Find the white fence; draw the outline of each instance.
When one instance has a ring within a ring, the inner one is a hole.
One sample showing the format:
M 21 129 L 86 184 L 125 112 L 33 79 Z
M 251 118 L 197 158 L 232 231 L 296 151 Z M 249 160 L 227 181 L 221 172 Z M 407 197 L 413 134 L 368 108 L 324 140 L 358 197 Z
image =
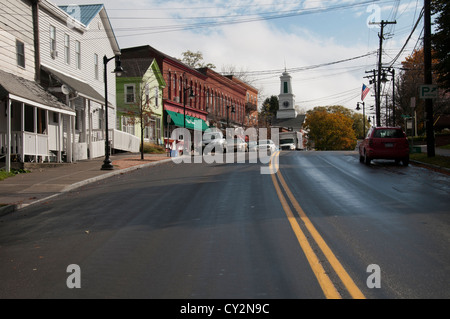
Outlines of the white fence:
M 114 131 L 112 137 L 112 148 L 114 149 L 131 152 L 135 152 L 133 153 L 139 152 L 140 146 L 140 138 L 128 133 L 117 130 L 114 129 Z
M 11 155 L 20 155 L 23 160 L 23 156 L 27 155 L 36 156 L 49 156 L 49 144 L 48 135 L 39 134 L 28 132 L 11 132 Z M 0 147 L 2 155 L 7 153 L 7 134 L 1 131 L 0 136 Z
M 52 132 L 52 137 L 50 140 L 48 135 L 37 134 L 28 132 L 11 132 L 11 155 L 19 155 L 23 161 L 25 155 L 46 157 L 50 155 L 50 149 L 58 149 L 58 135 L 55 128 Z M 97 158 L 105 155 L 105 140 L 104 138 L 105 132 L 100 130 L 93 130 L 90 144 L 86 143 L 74 143 L 74 156 L 75 160 L 83 160 L 88 158 L 88 148 L 90 158 Z M 140 146 L 140 139 L 134 135 L 113 129 L 109 131 L 109 137 L 112 149 L 135 153 L 139 152 Z M 6 132 L 0 132 L 0 155 L 6 155 L 7 151 L 7 136 Z M 64 150 L 67 150 L 67 135 L 64 138 Z

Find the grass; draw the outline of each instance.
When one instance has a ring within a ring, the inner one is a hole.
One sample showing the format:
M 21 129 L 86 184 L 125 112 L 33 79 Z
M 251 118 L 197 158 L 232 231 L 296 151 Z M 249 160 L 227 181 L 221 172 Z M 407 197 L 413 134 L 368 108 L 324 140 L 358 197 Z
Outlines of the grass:
M 437 155 L 434 157 L 428 157 L 426 153 L 418 153 L 414 154 L 410 154 L 410 159 L 418 161 L 424 163 L 438 166 L 450 169 L 450 157 Z
M 27 173 L 29 171 L 21 170 L 23 169 L 17 170 L 12 170 L 9 172 L 5 172 L 7 171 L 3 170 L 4 169 L 0 170 L 0 181 L 1 181 L 7 178 L 23 173 Z
M 164 147 L 160 146 L 150 143 L 144 143 L 144 153 L 147 154 L 165 154 L 166 152 Z

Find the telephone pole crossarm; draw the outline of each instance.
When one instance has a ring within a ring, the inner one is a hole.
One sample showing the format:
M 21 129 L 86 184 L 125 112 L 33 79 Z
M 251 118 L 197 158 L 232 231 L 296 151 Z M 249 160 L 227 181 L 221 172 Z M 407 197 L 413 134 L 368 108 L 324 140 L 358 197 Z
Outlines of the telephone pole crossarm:
M 396 21 L 386 21 L 382 20 L 381 22 L 372 22 L 369 24 L 379 24 L 381 29 L 379 36 L 380 40 L 379 54 L 378 58 L 378 72 L 376 95 L 376 126 L 380 126 L 381 118 L 380 108 L 381 104 L 380 96 L 381 88 L 381 83 L 382 61 L 382 51 L 384 36 L 384 26 L 392 24 L 396 24 Z

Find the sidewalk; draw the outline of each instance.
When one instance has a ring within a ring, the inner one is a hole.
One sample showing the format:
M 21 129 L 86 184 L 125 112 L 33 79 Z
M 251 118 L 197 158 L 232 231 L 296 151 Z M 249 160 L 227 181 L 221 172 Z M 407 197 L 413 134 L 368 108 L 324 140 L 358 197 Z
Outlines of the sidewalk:
M 99 180 L 136 169 L 171 161 L 171 158 L 164 154 L 145 154 L 144 160 L 141 160 L 140 154 L 133 154 L 128 153 L 124 154 L 112 155 L 110 158 L 115 169 L 111 171 L 107 171 L 101 170 L 104 158 L 61 164 L 56 167 L 34 170 L 30 173 L 20 174 L 6 179 L 0 182 L 0 216 L 17 210 L 32 204 L 49 199 L 60 194 Z

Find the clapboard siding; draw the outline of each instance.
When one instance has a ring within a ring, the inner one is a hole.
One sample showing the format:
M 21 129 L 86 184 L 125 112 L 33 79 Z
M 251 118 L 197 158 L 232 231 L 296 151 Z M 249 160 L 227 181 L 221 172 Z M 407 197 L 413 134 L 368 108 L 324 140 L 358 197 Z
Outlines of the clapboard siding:
M 103 56 L 113 57 L 114 53 L 109 40 L 100 16 L 101 12 L 96 16 L 86 28 L 73 28 L 67 24 L 64 14 L 57 16 L 52 12 L 41 7 L 39 12 L 41 64 L 87 83 L 93 88 L 103 97 L 105 90 L 103 76 Z M 116 98 L 116 85 L 115 74 L 111 73 L 114 69 L 114 61 L 108 62 L 108 102 L 115 107 L 109 109 L 108 118 L 110 128 L 115 128 Z M 93 129 L 99 129 L 99 116 L 101 112 L 96 110 L 104 108 L 99 104 L 91 100 L 92 126 Z M 56 27 L 56 56 L 51 54 L 50 37 L 50 26 Z M 65 58 L 65 50 L 64 39 L 66 33 L 70 38 L 70 63 L 67 64 Z M 81 46 L 81 67 L 79 70 L 76 65 L 76 51 L 75 49 L 76 41 L 79 41 Z M 94 56 L 96 53 L 98 57 L 98 79 L 95 78 L 95 71 Z M 88 114 L 86 114 L 87 128 L 89 124 Z
M 35 65 L 33 28 L 31 3 L 29 1 L 17 0 L 13 1 L 7 0 L 0 0 L 0 68 L 8 72 L 20 76 L 28 80 L 34 80 L 35 76 Z M 24 43 L 25 51 L 25 68 L 17 65 L 16 44 L 17 39 Z
M 112 57 L 114 54 L 103 26 L 99 31 L 98 25 L 101 20 L 99 16 L 93 19 L 88 28 L 82 31 L 78 31 L 78 29 L 69 28 L 66 22 L 56 18 L 52 14 L 45 10 L 40 10 L 40 24 L 41 62 L 42 64 L 87 83 L 92 87 L 100 94 L 104 97 L 103 64 L 103 56 Z M 115 105 L 115 75 L 108 71 L 108 97 L 111 104 Z M 50 26 L 56 27 L 56 56 L 52 56 L 50 42 Z M 64 39 L 66 33 L 70 38 L 70 64 L 65 63 L 65 52 Z M 79 41 L 81 46 L 81 69 L 77 69 L 76 64 L 76 54 L 75 49 L 76 41 Z M 97 54 L 99 63 L 98 70 L 99 78 L 95 79 L 94 54 Z M 108 69 L 113 70 L 115 61 L 111 61 L 108 65 Z

